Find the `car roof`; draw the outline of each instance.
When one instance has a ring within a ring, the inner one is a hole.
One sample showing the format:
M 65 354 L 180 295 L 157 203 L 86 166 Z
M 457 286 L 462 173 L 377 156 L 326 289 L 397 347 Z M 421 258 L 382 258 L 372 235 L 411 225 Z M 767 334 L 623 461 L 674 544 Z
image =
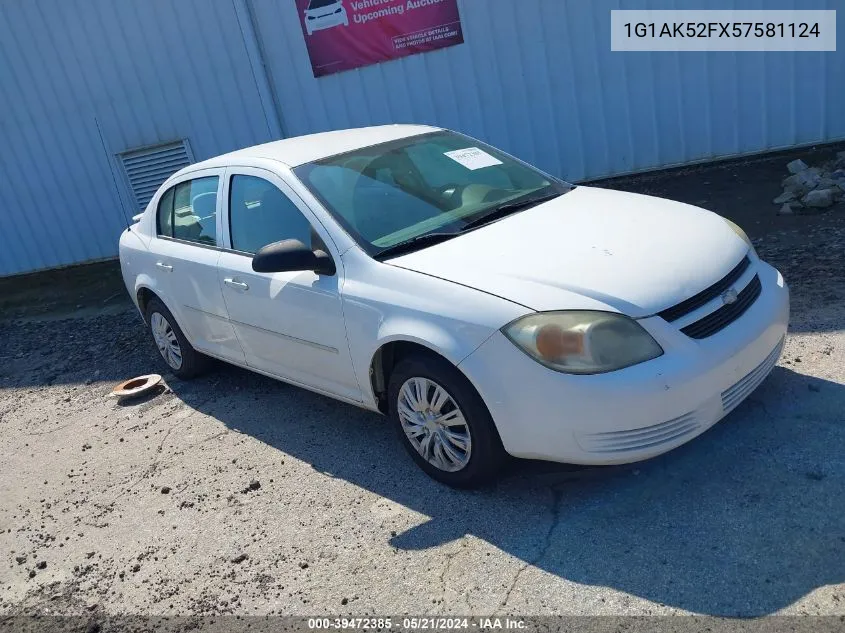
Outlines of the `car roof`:
M 241 160 L 267 159 L 279 161 L 290 167 L 294 167 L 324 158 L 377 144 L 437 131 L 442 128 L 419 125 L 396 124 L 331 131 L 289 138 L 245 148 L 190 165 L 174 175 L 206 168 L 217 168 L 236 164 Z

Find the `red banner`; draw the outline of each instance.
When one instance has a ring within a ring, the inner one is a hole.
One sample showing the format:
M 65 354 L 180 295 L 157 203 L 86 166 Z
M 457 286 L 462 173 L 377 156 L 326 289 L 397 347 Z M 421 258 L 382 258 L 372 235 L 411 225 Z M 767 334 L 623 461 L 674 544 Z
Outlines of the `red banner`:
M 457 0 L 296 0 L 314 76 L 318 77 L 355 68 L 462 43 L 463 39 Z

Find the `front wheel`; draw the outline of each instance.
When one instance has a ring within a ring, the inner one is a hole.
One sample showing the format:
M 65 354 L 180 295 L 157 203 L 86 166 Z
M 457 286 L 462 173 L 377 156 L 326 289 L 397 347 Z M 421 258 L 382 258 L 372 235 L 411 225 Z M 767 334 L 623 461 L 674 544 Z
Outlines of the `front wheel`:
M 390 376 L 388 394 L 390 405 L 390 416 L 403 444 L 416 463 L 431 477 L 449 486 L 463 488 L 476 487 L 492 480 L 507 457 L 492 419 L 482 399 L 472 385 L 460 371 L 445 360 L 434 356 L 420 354 L 401 360 Z
M 190 344 L 171 313 L 161 300 L 154 298 L 149 301 L 146 311 L 146 320 L 156 345 L 163 359 L 174 374 L 181 379 L 190 379 L 202 373 L 208 366 L 210 359 L 197 351 Z

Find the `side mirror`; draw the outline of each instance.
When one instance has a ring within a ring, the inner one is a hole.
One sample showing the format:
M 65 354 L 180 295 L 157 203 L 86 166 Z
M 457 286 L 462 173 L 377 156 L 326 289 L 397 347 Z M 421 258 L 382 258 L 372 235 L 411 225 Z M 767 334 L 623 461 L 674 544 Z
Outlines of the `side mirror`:
M 313 271 L 318 274 L 330 276 L 336 274 L 336 268 L 331 256 L 321 250 L 313 251 L 298 240 L 286 240 L 266 245 L 255 254 L 252 261 L 252 267 L 255 272 L 269 273 L 295 271 Z

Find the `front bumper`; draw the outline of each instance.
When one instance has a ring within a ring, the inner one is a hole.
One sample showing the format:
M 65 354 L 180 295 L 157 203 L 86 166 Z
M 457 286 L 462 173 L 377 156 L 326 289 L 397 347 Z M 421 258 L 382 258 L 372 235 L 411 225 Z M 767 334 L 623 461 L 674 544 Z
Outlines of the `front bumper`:
M 779 271 L 759 260 L 754 267 L 763 286 L 760 296 L 742 316 L 720 332 L 705 339 L 694 340 L 681 333 L 678 327 L 654 316 L 639 321 L 665 349 L 662 357 L 615 372 L 589 376 L 569 375 L 550 370 L 524 354 L 499 331 L 459 365 L 473 383 L 490 410 L 506 450 L 514 456 L 580 464 L 613 464 L 634 462 L 662 454 L 696 437 L 716 423 L 753 391 L 773 368 L 780 354 L 789 319 L 789 291 Z

